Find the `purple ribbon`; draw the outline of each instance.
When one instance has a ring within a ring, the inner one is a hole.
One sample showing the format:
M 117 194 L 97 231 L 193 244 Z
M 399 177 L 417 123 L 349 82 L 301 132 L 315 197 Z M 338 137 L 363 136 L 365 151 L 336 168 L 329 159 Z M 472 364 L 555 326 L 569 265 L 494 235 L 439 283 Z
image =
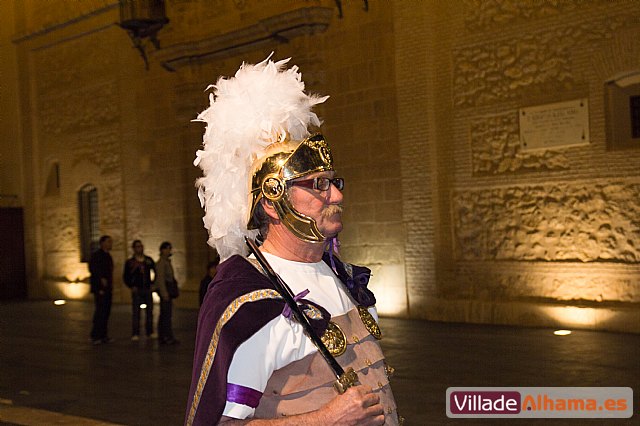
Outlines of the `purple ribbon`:
M 365 287 L 365 289 L 368 283 L 370 275 L 367 271 L 359 273 L 352 278 L 348 278 L 346 283 L 348 288 L 353 290 L 355 288 Z
M 282 312 L 282 315 L 288 319 L 290 319 L 292 314 L 291 307 L 290 309 L 289 305 L 285 305 L 285 306 Z M 293 298 L 295 302 L 297 302 L 309 293 L 309 289 L 306 289 L 299 293 Z
M 338 275 L 338 272 L 335 263 L 333 255 L 334 253 L 339 254 L 339 248 L 340 244 L 336 236 L 330 240 L 329 245 L 329 255 L 331 266 L 335 274 Z
M 350 292 L 358 302 L 360 304 L 367 307 L 374 305 L 376 302 L 375 297 L 371 291 L 367 287 L 370 277 L 370 269 L 352 265 L 353 273 L 353 277 L 347 277 L 346 284 Z
M 246 405 L 252 408 L 256 408 L 258 405 L 262 395 L 262 393 L 254 389 L 240 385 L 228 383 L 227 386 L 227 394 L 226 401 Z

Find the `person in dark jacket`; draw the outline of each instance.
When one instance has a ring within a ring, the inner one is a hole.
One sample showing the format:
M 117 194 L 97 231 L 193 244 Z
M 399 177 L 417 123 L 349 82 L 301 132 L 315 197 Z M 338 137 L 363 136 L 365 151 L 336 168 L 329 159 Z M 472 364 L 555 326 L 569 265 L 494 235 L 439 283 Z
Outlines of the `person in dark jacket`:
M 140 240 L 134 240 L 132 244 L 133 256 L 125 262 L 123 274 L 123 282 L 131 289 L 132 297 L 132 341 L 138 341 L 140 332 L 140 317 L 141 305 L 143 305 L 146 313 L 146 319 L 145 326 L 146 336 L 153 338 L 157 337 L 153 331 L 153 301 L 152 294 L 153 288 L 153 283 L 151 279 L 151 270 L 155 270 L 155 264 L 152 258 L 144 254 L 144 246 Z
M 99 240 L 100 248 L 92 254 L 89 263 L 91 291 L 94 295 L 95 305 L 95 310 L 93 318 L 93 326 L 91 332 L 91 339 L 93 344 L 109 343 L 113 341 L 108 335 L 108 321 L 110 314 L 112 301 L 113 283 L 113 261 L 109 252 L 112 248 L 113 243 L 111 237 L 107 235 L 103 235 Z
M 203 302 L 205 296 L 209 285 L 212 281 L 216 274 L 216 270 L 218 265 L 220 261 L 220 257 L 216 257 L 216 259 L 208 263 L 207 268 L 207 275 L 205 275 L 201 281 L 199 291 L 199 305 L 201 306 Z
M 160 312 L 158 324 L 158 329 L 160 344 L 173 345 L 180 342 L 174 337 L 172 329 L 172 299 L 178 295 L 171 295 L 168 288 L 171 284 L 177 286 L 170 257 L 172 256 L 172 246 L 170 242 L 166 241 L 160 245 L 160 257 L 156 263 L 156 270 L 155 285 L 160 298 Z

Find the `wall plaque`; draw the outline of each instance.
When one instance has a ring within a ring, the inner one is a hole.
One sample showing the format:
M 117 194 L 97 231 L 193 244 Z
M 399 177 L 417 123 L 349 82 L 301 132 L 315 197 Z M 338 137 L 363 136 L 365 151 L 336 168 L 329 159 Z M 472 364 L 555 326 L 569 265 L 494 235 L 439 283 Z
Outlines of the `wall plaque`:
M 519 114 L 520 142 L 522 151 L 540 150 L 589 144 L 589 125 L 588 100 L 584 98 L 575 100 L 548 104 L 520 109 Z

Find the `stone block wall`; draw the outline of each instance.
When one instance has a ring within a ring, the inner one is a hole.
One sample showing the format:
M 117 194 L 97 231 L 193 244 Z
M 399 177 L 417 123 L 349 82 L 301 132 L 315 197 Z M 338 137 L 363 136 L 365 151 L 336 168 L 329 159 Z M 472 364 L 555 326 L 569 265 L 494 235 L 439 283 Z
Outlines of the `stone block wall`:
M 22 195 L 23 191 L 22 172 L 22 153 L 20 149 L 19 122 L 18 108 L 6 108 L 0 109 L 0 207 L 14 207 L 21 206 L 24 202 Z M 10 41 L 11 36 L 15 33 L 15 23 L 13 19 L 15 12 L 15 6 L 10 2 L 4 2 L 0 7 L 0 81 L 0 95 L 3 105 L 18 105 L 18 78 L 17 55 L 15 47 Z
M 53 297 L 88 298 L 88 267 L 80 258 L 78 191 L 87 183 L 97 188 L 100 233 L 113 236 L 115 302 L 129 301 L 129 293 L 121 280 L 123 263 L 131 254 L 131 240 L 143 239 L 147 254 L 157 260 L 159 244 L 166 239 L 175 246 L 174 265 L 180 283 L 186 282 L 183 180 L 184 163 L 179 155 L 180 132 L 173 120 L 170 91 L 162 73 L 146 73 L 143 62 L 125 32 L 114 23 L 118 21 L 118 3 L 114 1 L 94 1 L 71 7 L 62 1 L 55 7 L 50 1 L 40 9 L 40 3 L 25 3 L 19 20 L 22 24 L 13 40 L 18 49 L 21 73 L 22 121 L 25 164 L 29 169 L 25 176 L 32 181 L 25 202 L 28 256 L 36 266 L 34 276 L 28 277 L 31 297 Z M 57 183 L 52 186 L 53 167 L 58 170 Z
M 437 72 L 437 61 L 433 60 L 437 47 L 434 26 L 437 22 L 431 8 L 417 2 L 395 2 L 393 6 L 394 20 L 396 84 L 398 120 L 398 142 L 401 176 L 402 212 L 402 232 L 405 238 L 404 251 L 404 266 L 406 277 L 406 297 L 408 308 L 406 314 L 413 317 L 427 317 L 427 303 L 435 294 L 436 284 L 436 271 L 439 217 L 438 200 L 438 165 L 437 120 L 438 102 L 434 95 L 435 83 Z
M 89 0 L 70 6 L 69 2 L 16 2 L 13 43 L 17 52 L 22 151 L 23 191 L 32 295 L 45 298 L 70 282 L 87 278 L 86 265 L 79 262 L 77 190 L 89 182 L 99 189 L 101 232 L 113 235 L 117 277 L 134 238 L 141 238 L 154 259 L 161 241 L 170 240 L 175 248 L 174 265 L 183 289 L 180 305 L 195 306 L 198 283 L 213 252 L 207 247 L 194 182 L 200 173 L 191 163 L 201 143 L 203 125 L 191 122 L 209 103 L 205 88 L 221 75 L 231 76 L 243 61 L 256 63 L 273 52 L 276 59 L 290 57 L 300 67 L 308 91 L 332 96 L 316 110 L 325 123 L 322 130 L 331 144 L 339 173 L 346 178 L 342 256 L 371 268 L 382 314 L 441 320 L 536 325 L 562 325 L 638 332 L 640 312 L 640 208 L 638 204 L 640 149 L 612 150 L 606 139 L 604 83 L 614 75 L 640 69 L 640 4 L 634 0 L 545 2 L 506 0 L 342 2 L 342 18 L 335 1 L 166 1 L 169 24 L 159 32 L 162 50 L 148 46 L 149 71 L 118 22 L 118 5 L 116 0 Z M 590 139 L 586 145 L 537 151 L 520 149 L 518 109 L 581 98 L 588 99 Z M 51 169 L 58 165 L 61 185 L 52 188 Z M 127 302 L 128 294 L 118 282 L 118 301 Z
M 116 264 L 120 269 L 125 256 L 121 249 L 126 235 L 126 228 L 122 226 L 124 213 L 124 189 L 122 179 L 122 135 L 119 128 L 123 113 L 119 70 L 122 64 L 118 55 L 111 47 L 115 28 L 101 26 L 80 37 L 74 37 L 75 28 L 66 27 L 59 30 L 57 35 L 45 41 L 36 37 L 23 40 L 24 76 L 32 90 L 23 110 L 31 127 L 31 150 L 27 153 L 30 167 L 34 168 L 32 194 L 33 208 L 29 209 L 30 225 L 39 229 L 40 240 L 32 250 L 39 254 L 42 266 L 40 279 L 48 296 L 57 297 L 60 283 L 82 281 L 88 277 L 87 264 L 81 262 L 79 250 L 79 228 L 78 191 L 86 184 L 95 185 L 98 193 L 100 232 L 113 236 L 116 249 L 113 253 Z M 53 15 L 44 14 L 41 18 L 44 26 Z M 55 173 L 57 182 L 53 186 L 50 177 Z M 90 25 L 100 25 L 99 18 Z M 63 22 L 71 17 L 58 17 Z M 36 21 L 27 21 L 36 26 Z
M 199 172 L 190 165 L 196 151 L 201 143 L 203 127 L 200 123 L 187 124 L 209 103 L 204 89 L 221 75 L 232 76 L 243 61 L 254 63 L 261 61 L 273 51 L 276 59 L 291 57 L 291 63 L 299 66 L 308 92 L 331 95 L 329 100 L 315 110 L 324 122 L 322 129 L 332 147 L 338 173 L 346 178 L 344 219 L 346 224 L 341 240 L 341 255 L 352 262 L 366 264 L 374 270 L 373 285 L 388 303 L 383 305 L 382 312 L 401 313 L 406 312 L 406 294 L 404 280 L 404 244 L 400 179 L 400 163 L 398 159 L 393 42 L 393 17 L 388 8 L 371 8 L 365 11 L 363 3 L 349 2 L 343 4 L 343 18 L 338 17 L 334 2 L 317 1 L 304 3 L 304 7 L 313 9 L 312 16 L 328 9 L 331 17 L 325 30 L 310 29 L 308 33 L 294 34 L 284 44 L 281 39 L 261 42 L 251 49 L 230 48 L 229 52 L 195 57 L 189 61 L 174 61 L 177 56 L 193 54 L 193 48 L 185 42 L 186 37 L 212 50 L 229 41 L 216 33 L 202 33 L 202 28 L 219 27 L 235 22 L 233 29 L 235 38 L 244 40 L 264 27 L 255 25 L 256 21 L 275 25 L 303 3 L 289 2 L 273 2 L 267 7 L 250 2 L 227 5 L 214 14 L 196 12 L 194 3 L 169 5 L 168 13 L 175 13 L 176 25 L 165 35 L 166 52 L 158 52 L 158 59 L 178 64 L 174 73 L 176 98 L 175 113 L 182 120 L 184 149 L 182 154 L 186 159 L 184 189 L 187 197 L 188 233 L 201 241 L 207 240 L 202 230 L 202 212 L 193 191 L 193 183 Z M 189 33 L 191 27 L 198 28 L 200 32 Z M 198 273 L 204 273 L 200 263 Z
M 29 159 L 38 170 L 31 177 L 39 191 L 29 195 L 29 229 L 33 236 L 28 248 L 42 265 L 31 286 L 45 286 L 45 295 L 57 295 L 67 281 L 86 280 L 87 266 L 79 261 L 77 190 L 88 182 L 98 187 L 100 231 L 114 236 L 117 301 L 128 301 L 128 293 L 119 281 L 123 261 L 130 255 L 131 240 L 142 238 L 148 254 L 155 258 L 160 241 L 171 240 L 174 247 L 174 266 L 185 295 L 177 302 L 186 306 L 195 306 L 197 286 L 213 253 L 207 248 L 194 182 L 200 172 L 191 164 L 202 139 L 203 125 L 191 122 L 209 101 L 204 89 L 221 75 L 232 75 L 243 61 L 258 63 L 273 51 L 276 59 L 292 57 L 292 63 L 300 66 L 308 91 L 332 96 L 317 112 L 327 122 L 323 129 L 334 150 L 339 172 L 347 179 L 345 219 L 348 225 L 342 238 L 344 257 L 373 267 L 380 292 L 386 291 L 391 311 L 405 310 L 402 217 L 395 95 L 393 17 L 387 8 L 364 8 L 364 3 L 352 2 L 343 4 L 343 18 L 338 18 L 335 1 L 291 2 L 242 2 L 172 1 L 165 3 L 171 22 L 159 34 L 163 49 L 148 48 L 150 66 L 148 72 L 124 31 L 117 27 L 117 2 L 94 0 L 77 7 L 26 2 L 15 18 L 22 23 L 13 40 L 21 53 L 25 102 L 23 127 L 34 128 L 33 135 L 25 135 Z M 226 33 L 239 40 L 251 40 L 275 30 L 282 31 L 276 38 L 255 41 L 247 48 L 235 46 Z M 61 187 L 47 194 L 51 166 L 59 166 Z M 228 51 L 211 55 L 194 55 L 194 49 L 216 49 L 226 45 Z M 286 19 L 309 24 L 304 32 L 286 25 Z M 393 284 L 392 292 L 387 287 L 380 279 Z M 173 73 L 161 66 L 170 62 Z M 173 60 L 192 54 L 188 61 Z
M 636 2 L 524 2 L 507 0 L 487 2 L 466 1 L 458 8 L 434 7 L 433 11 L 445 24 L 436 27 L 441 48 L 434 60 L 444 63 L 436 79 L 435 97 L 444 100 L 438 107 L 443 113 L 438 140 L 442 147 L 439 164 L 442 223 L 442 241 L 450 241 L 439 248 L 448 259 L 438 262 L 437 300 L 431 302 L 425 316 L 436 319 L 547 325 L 571 324 L 578 327 L 638 330 L 632 323 L 638 318 L 638 293 L 640 289 L 638 183 L 640 179 L 640 147 L 623 151 L 609 150 L 606 140 L 604 94 L 605 81 L 619 73 L 640 69 L 637 52 L 640 33 L 640 5 Z M 524 151 L 520 148 L 518 109 L 579 98 L 588 98 L 590 138 L 589 145 L 541 151 Z M 598 315 L 583 315 L 581 320 L 572 320 L 572 306 L 609 313 L 607 321 Z M 563 316 L 541 312 L 549 305 L 569 313 Z

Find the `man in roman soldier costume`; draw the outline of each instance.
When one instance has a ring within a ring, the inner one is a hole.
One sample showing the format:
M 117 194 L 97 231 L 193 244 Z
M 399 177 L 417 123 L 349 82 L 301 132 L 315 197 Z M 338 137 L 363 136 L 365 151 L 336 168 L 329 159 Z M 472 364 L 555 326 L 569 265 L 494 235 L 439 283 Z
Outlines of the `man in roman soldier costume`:
M 197 181 L 200 199 L 205 209 L 204 223 L 210 234 L 209 244 L 215 247 L 222 261 L 200 308 L 192 380 L 185 421 L 186 425 L 223 424 L 360 425 L 396 425 L 400 421 L 388 379 L 393 369 L 386 364 L 378 341 L 382 336 L 378 326 L 374 295 L 367 288 L 371 270 L 342 262 L 337 255 L 337 234 L 343 229 L 341 220 L 344 180 L 335 173 L 331 151 L 323 136 L 308 130 L 322 124 L 311 108 L 328 98 L 305 94 L 298 67 L 285 68 L 288 60 L 274 62 L 268 59 L 256 65 L 243 64 L 233 78 L 219 78 L 210 97 L 210 106 L 197 117 L 207 123 L 202 150 L 198 150 L 195 164 L 203 168 L 203 177 Z M 249 257 L 245 239 L 261 241 Z

